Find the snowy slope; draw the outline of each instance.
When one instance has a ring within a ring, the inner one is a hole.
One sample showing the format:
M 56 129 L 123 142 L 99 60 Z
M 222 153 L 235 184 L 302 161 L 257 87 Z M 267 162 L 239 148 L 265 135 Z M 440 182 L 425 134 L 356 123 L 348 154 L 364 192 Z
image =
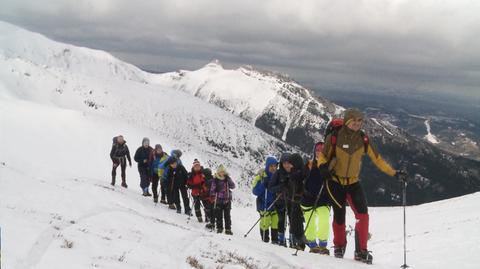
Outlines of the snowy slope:
M 209 164 L 214 166 L 222 161 L 230 166 L 235 177 L 245 179 L 252 175 L 243 172 L 257 169 L 258 163 L 267 154 L 278 154 L 279 150 L 291 148 L 279 140 L 257 129 L 235 116 L 213 105 L 208 104 L 185 93 L 156 85 L 147 84 L 146 80 L 150 75 L 131 65 L 121 62 L 105 52 L 76 47 L 51 41 L 42 36 L 34 34 L 5 23 L 0 23 L 0 29 L 2 33 L 0 49 L 0 96 L 28 101 L 83 112 L 86 116 L 94 115 L 113 120 L 120 120 L 133 126 L 147 128 L 160 138 L 151 142 L 171 145 L 186 152 L 187 167 L 195 157 L 200 157 L 213 161 Z M 126 137 L 130 142 L 130 146 L 133 152 L 144 136 L 140 135 L 135 137 Z M 107 137 L 97 138 L 108 145 L 112 136 L 126 131 L 115 128 Z M 66 50 L 70 55 L 56 56 Z
M 371 229 L 373 236 L 370 245 L 375 255 L 375 265 L 366 267 L 351 260 L 353 247 L 350 243 L 346 260 L 304 253 L 295 258 L 290 250 L 261 243 L 255 229 L 246 240 L 242 235 L 256 219 L 257 215 L 252 207 L 235 206 L 232 212 L 234 237 L 229 237 L 209 232 L 193 220 L 189 222 L 186 216 L 169 211 L 163 206 L 154 206 L 150 199 L 141 197 L 135 187 L 135 169 L 128 169 L 130 189 L 112 188 L 103 176 L 110 162 L 101 156 L 107 149 L 100 139 L 93 143 L 90 136 L 108 138 L 112 129 L 124 129 L 129 137 L 151 136 L 153 140 L 158 138 L 154 132 L 146 128 L 134 128 L 120 120 L 112 120 L 94 116 L 87 116 L 82 113 L 21 101 L 1 99 L 0 104 L 1 126 L 9 128 L 0 138 L 11 143 L 2 143 L 0 159 L 6 164 L 0 164 L 0 222 L 2 229 L 2 260 L 4 268 L 188 268 L 187 257 L 194 257 L 206 268 L 214 268 L 222 263 L 227 268 L 245 268 L 232 265 L 244 258 L 256 268 L 383 268 L 397 268 L 401 263 L 402 221 L 401 208 L 371 208 Z M 480 201 L 480 193 L 469 196 L 408 208 L 408 224 L 409 264 L 414 268 L 476 268 L 480 258 L 476 254 L 480 237 L 480 213 L 476 208 Z M 353 226 L 354 222 L 351 214 L 348 218 L 348 225 Z M 66 248 L 67 242 L 73 242 L 72 248 Z M 89 136 L 83 135 L 89 130 Z
M 264 155 L 288 148 L 283 142 L 253 127 L 249 122 L 191 95 L 159 84 L 156 77 L 118 60 L 103 52 L 61 44 L 5 23 L 0 23 L 0 188 L 0 225 L 2 229 L 2 266 L 8 268 L 189 268 L 187 257 L 194 257 L 208 269 L 223 264 L 228 268 L 246 268 L 234 263 L 245 262 L 253 264 L 252 268 L 369 268 L 352 260 L 352 243 L 347 252 L 348 259 L 340 261 L 333 258 L 301 253 L 298 257 L 291 256 L 291 250 L 260 243 L 256 230 L 245 240 L 242 235 L 257 218 L 247 186 L 249 174 L 244 172 L 256 170 Z M 185 151 L 184 161 L 188 167 L 194 158 L 201 156 L 201 161 L 211 160 L 210 166 L 225 162 L 240 183 L 232 212 L 234 237 L 212 234 L 200 225 L 159 205 L 155 207 L 151 200 L 140 196 L 136 168 L 127 168 L 129 190 L 109 186 L 110 161 L 108 157 L 111 137 L 123 133 L 132 152 L 144 136 L 150 136 L 152 143 L 160 143 L 167 149 L 180 148 Z M 479 202 L 480 196 L 476 194 L 452 200 L 409 208 L 409 235 L 410 264 L 418 268 L 450 268 L 449 263 L 465 268 L 474 268 L 480 261 L 477 254 L 480 216 L 475 207 Z M 372 241 L 370 245 L 375 255 L 375 268 L 397 268 L 401 263 L 401 208 L 371 208 Z M 348 224 L 354 226 L 354 220 L 349 215 Z
M 90 136 L 108 138 L 112 129 L 124 129 L 129 137 L 151 136 L 153 140 L 159 138 L 148 128 L 134 128 L 120 120 L 112 120 L 81 113 L 23 101 L 2 99 L 0 103 L 1 125 L 10 131 L 1 133 L 2 145 L 0 149 L 0 160 L 6 164 L 0 164 L 0 222 L 2 229 L 2 260 L 4 268 L 189 268 L 187 257 L 194 257 L 206 268 L 213 268 L 221 264 L 230 265 L 223 268 L 245 268 L 232 266 L 243 258 L 258 268 L 387 268 L 396 268 L 402 263 L 402 208 L 371 208 L 371 230 L 373 234 L 370 245 L 375 255 L 375 265 L 366 267 L 351 260 L 353 247 L 350 243 L 346 260 L 304 253 L 295 258 L 290 250 L 261 243 L 255 229 L 246 240 L 242 235 L 257 218 L 253 208 L 236 206 L 232 211 L 234 237 L 229 237 L 209 232 L 193 220 L 189 222 L 186 216 L 169 211 L 163 206 L 154 206 L 150 199 L 141 197 L 135 187 L 135 169 L 128 169 L 130 189 L 111 188 L 104 176 L 109 163 L 102 155 L 107 149 L 100 139 L 93 142 Z M 480 201 L 480 193 L 469 196 L 408 208 L 408 225 L 409 264 L 414 268 L 476 268 L 480 260 L 477 254 L 480 237 L 480 213 L 476 208 Z M 351 214 L 348 218 L 348 225 L 353 226 L 354 222 Z M 73 242 L 72 248 L 66 248 L 66 242 Z M 89 130 L 89 136 L 85 136 L 85 130 Z M 348 241 L 353 242 L 351 235 Z

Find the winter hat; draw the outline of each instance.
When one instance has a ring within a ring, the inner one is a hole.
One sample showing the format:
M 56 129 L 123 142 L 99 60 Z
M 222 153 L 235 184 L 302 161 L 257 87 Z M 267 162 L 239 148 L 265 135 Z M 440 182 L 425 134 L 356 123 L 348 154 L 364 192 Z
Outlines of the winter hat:
M 199 166 L 201 166 L 200 161 L 199 163 L 198 159 L 194 159 L 193 165 L 194 167 L 198 165 Z
M 150 145 L 150 141 L 149 138 L 145 137 L 142 139 L 142 145 L 148 144 L 147 145 L 149 146 Z
M 265 171 L 269 177 L 270 175 L 271 177 L 271 174 L 269 170 L 269 167 L 272 165 L 276 165 L 278 164 L 278 160 L 273 156 L 269 156 L 268 158 L 267 156 L 265 167 Z
M 155 149 L 162 149 L 163 150 L 161 145 L 160 144 L 156 144 L 155 147 Z
M 280 163 L 286 162 L 290 162 L 290 158 L 291 154 L 287 152 L 282 154 L 280 159 Z
M 172 149 L 170 156 L 174 156 L 179 159 L 180 159 L 182 155 L 182 151 L 177 149 L 173 150 Z
M 225 167 L 221 164 L 217 169 L 216 174 L 217 175 L 221 173 L 222 172 L 226 175 L 224 176 L 228 175 L 228 173 Z
M 364 118 L 364 114 L 360 111 L 358 109 L 352 108 L 353 109 L 349 109 L 345 110 L 344 115 L 344 120 L 343 118 L 344 124 L 345 126 L 349 124 L 352 120 L 358 119 L 362 119 Z
M 297 153 L 290 155 L 290 159 L 289 161 L 293 166 L 295 169 L 300 170 L 303 168 L 304 164 L 304 163 L 303 159 L 301 155 Z

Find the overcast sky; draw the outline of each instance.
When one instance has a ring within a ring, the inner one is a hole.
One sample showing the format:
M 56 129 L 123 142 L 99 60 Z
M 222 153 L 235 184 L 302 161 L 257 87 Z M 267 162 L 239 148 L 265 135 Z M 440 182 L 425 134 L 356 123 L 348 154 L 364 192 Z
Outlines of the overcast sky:
M 297 81 L 314 88 L 368 88 L 413 89 L 455 93 L 465 96 L 480 97 L 480 1 L 452 0 L 316 0 L 306 1 L 258 0 L 220 1 L 204 0 L 139 1 L 125 0 L 54 0 L 46 1 L 0 0 L 0 20 L 8 21 L 60 41 L 109 51 L 118 57 L 145 69 L 164 71 L 197 69 L 213 59 L 218 59 L 228 67 L 248 64 L 262 68 L 287 73 Z

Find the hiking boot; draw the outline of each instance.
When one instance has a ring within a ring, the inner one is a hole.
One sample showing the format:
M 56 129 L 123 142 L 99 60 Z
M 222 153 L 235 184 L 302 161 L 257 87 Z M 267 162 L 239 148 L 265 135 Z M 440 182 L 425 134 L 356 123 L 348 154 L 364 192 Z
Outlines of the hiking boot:
M 150 197 L 153 195 L 151 194 L 147 191 L 145 194 L 145 196 Z
M 211 223 L 207 223 L 205 226 L 205 228 L 209 229 L 213 229 L 214 227 L 215 226 Z
M 345 253 L 345 247 L 339 247 L 335 246 L 334 249 L 334 256 L 337 258 L 343 258 Z
M 328 248 L 324 247 L 319 247 L 319 251 L 317 253 L 322 255 L 326 255 L 329 256 L 330 254 L 330 252 Z
M 179 214 L 181 214 L 181 209 L 180 208 L 175 211 Z
M 128 188 L 128 184 L 127 186 L 126 181 L 122 181 L 122 182 L 121 186 L 125 188 Z
M 168 208 L 173 210 L 177 209 L 176 208 L 174 204 L 169 204 Z
M 372 257 L 371 252 L 365 249 L 365 250 L 357 251 L 356 250 L 354 254 L 354 258 L 356 261 L 360 261 L 363 262 L 367 264 L 372 264 L 373 260 L 373 255 Z
M 223 229 L 222 228 L 218 228 L 217 231 L 217 233 L 221 234 L 222 232 L 223 234 Z
M 278 233 L 278 239 L 277 241 L 279 246 L 282 246 L 287 247 L 286 239 L 285 238 L 284 233 Z
M 202 217 L 197 217 L 199 223 L 202 223 L 203 221 Z
M 192 214 L 191 210 L 185 210 L 185 214 L 189 216 L 192 216 Z
M 229 235 L 233 235 L 232 231 L 230 230 L 232 229 L 226 229 L 225 232 L 225 234 Z
M 115 178 L 112 178 L 112 180 L 110 184 L 113 186 L 115 186 Z
M 168 204 L 167 203 L 165 199 L 161 199 L 160 202 L 160 203 L 164 204 Z
M 154 197 L 153 199 L 154 203 L 158 203 L 158 197 Z
M 313 253 L 319 253 L 320 249 L 320 248 L 317 243 L 316 241 L 309 241 L 305 244 L 309 247 L 310 251 L 308 252 Z

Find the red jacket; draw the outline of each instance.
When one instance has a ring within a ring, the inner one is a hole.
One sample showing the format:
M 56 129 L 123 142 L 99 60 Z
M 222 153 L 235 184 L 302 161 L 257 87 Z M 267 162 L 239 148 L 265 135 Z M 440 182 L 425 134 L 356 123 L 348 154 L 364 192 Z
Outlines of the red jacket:
M 192 189 L 191 194 L 193 196 L 197 196 L 204 195 L 207 190 L 206 186 L 205 185 L 205 177 L 201 170 L 198 172 L 194 173 L 193 171 L 190 177 L 187 181 L 187 186 Z

